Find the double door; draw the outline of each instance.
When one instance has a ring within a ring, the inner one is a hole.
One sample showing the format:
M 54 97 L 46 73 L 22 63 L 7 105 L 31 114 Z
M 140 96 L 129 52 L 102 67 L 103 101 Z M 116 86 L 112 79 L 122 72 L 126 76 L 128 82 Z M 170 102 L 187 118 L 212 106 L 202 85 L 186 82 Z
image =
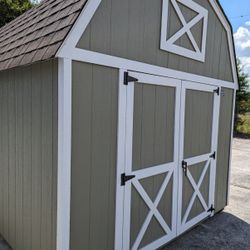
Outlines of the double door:
M 219 93 L 220 89 L 214 86 L 180 81 L 180 80 L 138 73 L 121 71 L 120 75 L 119 98 L 118 154 L 117 165 L 116 234 L 115 248 L 120 250 L 153 249 L 157 249 L 213 213 L 215 179 L 219 102 Z

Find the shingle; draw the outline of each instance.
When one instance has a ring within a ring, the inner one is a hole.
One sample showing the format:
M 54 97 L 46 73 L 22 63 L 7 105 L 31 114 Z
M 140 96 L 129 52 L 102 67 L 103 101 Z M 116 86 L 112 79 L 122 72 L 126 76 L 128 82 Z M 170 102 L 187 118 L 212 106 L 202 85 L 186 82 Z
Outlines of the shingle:
M 0 29 L 0 70 L 34 62 L 47 59 L 55 56 L 56 53 L 62 44 L 87 0 L 44 0 L 39 4 Z

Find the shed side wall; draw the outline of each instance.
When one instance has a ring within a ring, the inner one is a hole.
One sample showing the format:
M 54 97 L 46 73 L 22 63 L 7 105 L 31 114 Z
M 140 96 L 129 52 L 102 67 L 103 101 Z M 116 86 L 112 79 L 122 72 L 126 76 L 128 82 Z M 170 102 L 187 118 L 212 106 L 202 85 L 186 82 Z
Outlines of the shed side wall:
M 147 63 L 172 69 L 209 77 L 233 82 L 232 70 L 229 51 L 226 31 L 210 4 L 208 0 L 194 0 L 199 4 L 204 7 L 209 11 L 208 22 L 206 57 L 205 63 L 186 58 L 160 49 L 161 26 L 162 4 L 162 0 L 102 0 L 102 1 L 93 18 L 78 43 L 77 47 L 80 48 L 111 55 Z M 171 31 L 178 30 L 178 19 L 176 20 L 174 8 L 171 8 L 169 16 L 171 27 Z M 201 31 L 201 24 L 197 24 L 192 30 L 198 42 Z M 188 39 L 182 38 L 177 44 L 187 47 L 188 43 Z M 190 16 L 190 12 L 185 15 Z
M 46 61 L 48 62 L 38 63 L 33 65 L 0 72 L 0 169 L 0 232 L 15 250 L 56 250 L 56 221 L 57 199 L 57 85 L 57 61 Z
M 72 69 L 73 82 L 72 83 L 73 88 L 72 127 L 72 158 L 71 201 L 71 221 L 70 250 L 83 250 L 87 249 L 98 250 L 109 250 L 114 248 L 115 214 L 116 164 L 117 140 L 118 84 L 118 70 L 74 61 Z
M 216 178 L 215 201 L 215 205 L 216 211 L 220 211 L 222 209 L 227 205 L 228 183 L 229 172 L 230 158 L 230 152 L 232 121 L 233 102 L 234 96 L 234 91 L 230 89 L 223 88 L 224 96 L 221 96 L 221 101 L 220 114 L 219 125 L 218 146 L 217 163 Z

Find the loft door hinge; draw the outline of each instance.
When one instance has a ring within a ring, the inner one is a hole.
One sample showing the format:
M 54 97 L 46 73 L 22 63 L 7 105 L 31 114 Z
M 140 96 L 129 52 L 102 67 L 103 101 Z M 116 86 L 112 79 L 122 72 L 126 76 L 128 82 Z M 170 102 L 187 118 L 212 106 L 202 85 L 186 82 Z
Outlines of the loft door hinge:
M 213 158 L 215 161 L 216 157 L 216 150 L 214 153 L 210 155 L 210 158 Z
M 182 166 L 185 176 L 187 176 L 188 165 L 187 162 L 183 160 L 182 162 Z
M 125 186 L 126 182 L 136 177 L 134 176 L 136 175 L 127 175 L 124 173 L 122 174 L 121 175 L 121 186 Z
M 207 212 L 209 212 L 213 213 L 215 210 L 213 203 L 210 208 L 209 208 Z
M 138 79 L 131 76 L 130 77 L 128 72 L 124 72 L 124 85 L 128 85 L 129 82 L 138 82 Z
M 218 88 L 214 90 L 214 94 L 215 92 L 219 97 L 220 93 L 220 88 L 218 86 Z

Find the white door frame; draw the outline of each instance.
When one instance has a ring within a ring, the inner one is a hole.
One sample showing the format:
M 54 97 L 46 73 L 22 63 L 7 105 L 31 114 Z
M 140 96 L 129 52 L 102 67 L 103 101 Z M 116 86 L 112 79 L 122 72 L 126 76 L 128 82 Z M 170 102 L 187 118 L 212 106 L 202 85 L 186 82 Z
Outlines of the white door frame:
M 209 204 L 214 204 L 215 181 L 216 169 L 216 159 L 211 158 L 211 154 L 214 152 L 217 152 L 218 138 L 219 113 L 220 105 L 220 96 L 221 88 L 216 86 L 210 85 L 206 85 L 202 84 L 183 81 L 182 86 L 182 101 L 181 105 L 180 128 L 180 147 L 179 167 L 178 206 L 178 221 L 177 225 L 178 231 L 178 236 L 202 220 L 214 214 L 213 212 L 208 212 L 210 206 L 206 204 L 199 190 L 209 165 L 211 170 L 210 172 L 209 191 Z M 211 147 L 211 151 L 207 154 L 202 155 L 190 158 L 185 160 L 189 166 L 194 164 L 206 161 L 205 167 L 198 182 L 196 184 L 187 168 L 187 177 L 195 190 L 191 199 L 183 220 L 182 219 L 182 201 L 183 175 L 182 162 L 184 159 L 184 142 L 185 120 L 185 113 L 186 91 L 187 89 L 204 91 L 209 92 L 214 92 L 213 120 L 212 129 Z M 186 222 L 194 200 L 198 196 L 205 211 L 188 222 Z M 218 94 L 214 91 L 218 89 Z
M 142 198 L 145 202 L 150 210 L 132 249 L 138 249 L 140 243 L 153 215 L 157 219 L 162 227 L 168 234 L 143 248 L 144 249 L 155 249 L 165 244 L 177 235 L 176 223 L 177 211 L 177 196 L 173 194 L 172 201 L 172 232 L 160 214 L 157 209 L 157 205 L 160 201 L 166 187 L 173 173 L 173 193 L 177 194 L 178 182 L 179 129 L 180 96 L 181 92 L 181 81 L 176 79 L 157 76 L 133 72 L 129 72 L 129 75 L 139 80 L 139 83 L 150 84 L 161 86 L 175 87 L 176 91 L 175 108 L 175 121 L 174 144 L 174 158 L 173 162 L 133 172 L 132 169 L 132 153 L 133 131 L 134 96 L 134 82 L 130 82 L 127 86 L 124 83 L 124 73 L 127 70 L 120 70 L 119 89 L 119 107 L 118 130 L 118 146 L 117 169 L 117 182 L 116 205 L 116 222 L 115 245 L 115 250 L 126 250 L 130 249 L 130 219 L 131 197 L 131 189 L 132 183 L 139 193 L 144 195 Z M 141 186 L 138 179 L 142 179 L 147 177 L 156 175 L 162 173 L 166 173 L 166 177 L 154 202 L 151 200 Z M 124 172 L 127 175 L 136 175 L 136 178 L 127 182 L 125 186 L 121 186 L 121 176 Z

